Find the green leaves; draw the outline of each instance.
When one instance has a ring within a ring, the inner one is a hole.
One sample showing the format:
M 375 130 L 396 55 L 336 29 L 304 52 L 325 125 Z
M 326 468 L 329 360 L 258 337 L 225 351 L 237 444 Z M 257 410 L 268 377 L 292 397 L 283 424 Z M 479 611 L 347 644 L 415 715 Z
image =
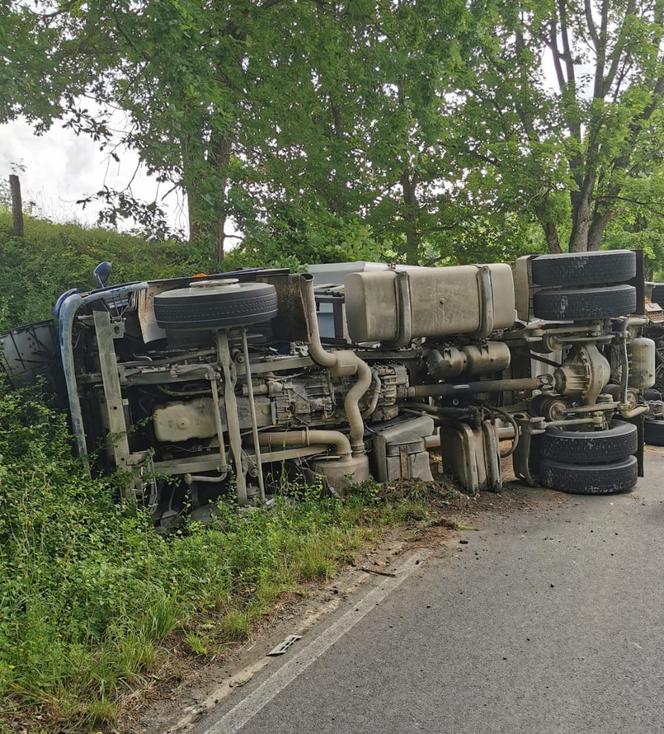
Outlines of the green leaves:
M 660 106 L 662 65 L 658 47 L 663 31 L 661 7 L 651 3 L 626 3 L 614 0 L 605 3 L 523 2 L 495 6 L 493 39 L 478 35 L 481 52 L 470 67 L 473 71 L 467 83 L 478 91 L 465 106 L 469 120 L 484 132 L 481 154 L 501 173 L 499 197 L 508 200 L 539 221 L 546 233 L 549 247 L 555 249 L 561 233 L 569 233 L 569 246 L 573 249 L 599 248 L 616 199 L 629 177 L 640 174 L 633 164 L 641 158 L 640 150 L 649 119 Z M 569 215 L 552 220 L 550 202 L 561 190 L 569 193 Z M 508 141 L 518 143 L 513 147 L 505 147 Z
M 664 72 L 660 49 L 664 26 L 660 3 L 617 0 L 584 3 L 564 1 L 360 0 L 317 2 L 232 0 L 211 4 L 197 0 L 99 0 L 86 4 L 47 0 L 36 5 L 10 4 L 0 43 L 8 62 L 0 69 L 0 120 L 24 113 L 39 127 L 62 115 L 70 127 L 108 147 L 111 133 L 106 111 L 111 106 L 126 112 L 130 124 L 120 134 L 121 143 L 138 151 L 146 168 L 187 195 L 191 240 L 224 255 L 230 219 L 247 235 L 247 253 L 280 232 L 315 246 L 329 234 L 330 217 L 343 230 L 361 222 L 376 245 L 412 262 L 424 256 L 445 261 L 466 258 L 468 231 L 489 232 L 499 251 L 516 257 L 523 249 L 515 233 L 540 224 L 539 247 L 598 247 L 614 210 L 612 205 L 628 178 L 651 173 L 650 162 L 661 156 L 661 138 L 648 133 L 649 120 L 661 108 Z M 296 255 L 310 261 L 328 256 L 335 246 L 330 241 Z M 118 212 L 143 212 L 125 191 L 113 204 Z M 274 248 L 260 246 L 271 259 Z
M 468 157 L 459 155 L 469 135 L 458 113 L 458 96 L 484 11 L 466 8 L 462 0 L 403 2 L 365 0 L 334 3 L 284 2 L 261 4 L 248 0 L 230 0 L 210 6 L 197 0 L 144 0 L 136 5 L 117 0 L 91 2 L 83 14 L 77 4 L 49 0 L 36 9 L 13 8 L 11 20 L 24 30 L 20 45 L 11 53 L 14 78 L 40 78 L 42 87 L 72 128 L 108 146 L 110 131 L 102 114 L 86 111 L 81 94 L 94 98 L 102 110 L 108 104 L 126 111 L 131 125 L 120 135 L 124 145 L 137 149 L 145 166 L 187 193 L 191 239 L 216 247 L 220 256 L 226 245 L 222 233 L 229 217 L 247 234 L 246 252 L 260 246 L 264 263 L 273 261 L 269 242 L 276 232 L 292 234 L 300 261 L 359 255 L 368 249 L 415 261 L 422 252 L 439 249 L 442 257 L 453 256 L 458 231 L 447 223 L 460 219 L 493 217 L 490 210 L 468 211 L 457 196 L 468 168 Z M 22 111 L 47 125 L 53 116 L 37 94 L 23 94 L 7 115 Z M 339 232 L 363 232 L 358 252 L 326 239 Z M 120 215 L 139 210 L 125 192 L 114 201 Z M 24 49 L 38 43 L 42 68 Z M 439 237 L 441 215 L 445 220 L 445 238 Z M 297 240 L 309 242 L 302 251 Z
M 283 593 L 296 590 L 301 582 L 326 576 L 355 549 L 364 535 L 363 500 L 350 498 L 347 502 L 319 499 L 321 488 L 302 490 L 297 502 L 278 499 L 273 508 L 240 514 L 231 503 L 221 502 L 218 527 L 207 529 L 193 523 L 166 539 L 157 534 L 148 515 L 119 505 L 113 478 L 88 478 L 72 455 L 64 418 L 28 396 L 0 389 L 0 664 L 0 724 L 14 722 L 17 706 L 24 727 L 31 730 L 29 717 L 35 706 L 46 731 L 89 731 L 101 716 L 110 725 L 120 709 L 114 705 L 164 654 L 163 639 L 178 630 L 196 648 L 196 629 L 213 629 L 208 645 L 216 652 L 230 641 L 245 637 L 252 623 L 266 613 Z

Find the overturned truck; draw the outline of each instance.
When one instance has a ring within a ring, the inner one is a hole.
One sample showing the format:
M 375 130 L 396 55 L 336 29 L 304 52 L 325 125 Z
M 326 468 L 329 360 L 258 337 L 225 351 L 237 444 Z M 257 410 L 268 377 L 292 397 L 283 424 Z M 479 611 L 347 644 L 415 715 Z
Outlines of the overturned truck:
M 645 323 L 641 257 L 632 250 L 522 257 L 513 268 L 504 263 L 433 268 L 350 262 L 318 266 L 301 275 L 282 269 L 265 269 L 102 287 L 89 293 L 67 292 L 56 303 L 56 321 L 19 328 L 2 336 L 4 369 L 15 383 L 44 370 L 61 385 L 78 451 L 85 465 L 128 472 L 126 496 L 149 507 L 158 525 L 169 528 L 186 508 L 198 519 L 208 518 L 219 495 L 234 493 L 240 505 L 263 502 L 285 477 L 299 476 L 339 493 L 363 479 L 432 481 L 439 468 L 469 492 L 501 488 L 507 470 L 523 481 L 571 492 L 601 494 L 631 490 L 642 470 L 644 391 L 654 384 L 655 344 L 641 333 Z

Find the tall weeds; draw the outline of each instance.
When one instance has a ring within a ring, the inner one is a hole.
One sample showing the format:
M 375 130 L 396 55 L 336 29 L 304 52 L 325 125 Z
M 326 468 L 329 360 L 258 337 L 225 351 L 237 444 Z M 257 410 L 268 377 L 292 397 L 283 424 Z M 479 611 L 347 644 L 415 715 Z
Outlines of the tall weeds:
M 87 478 L 72 455 L 64 419 L 37 400 L 16 393 L 0 392 L 0 692 L 5 723 L 33 707 L 41 707 L 52 727 L 75 731 L 102 724 L 116 717 L 118 696 L 141 681 L 141 675 L 159 660 L 159 641 L 175 630 L 182 630 L 194 654 L 204 654 L 210 644 L 244 638 L 255 621 L 285 593 L 297 590 L 303 581 L 324 579 L 361 544 L 380 517 L 368 494 L 345 500 L 319 499 L 316 492 L 301 494 L 297 499 L 279 498 L 273 508 L 240 513 L 231 503 L 221 503 L 218 527 L 206 530 L 194 523 L 167 539 L 155 533 L 149 516 L 120 504 L 115 478 Z M 198 625 L 207 619 L 215 619 L 214 625 Z

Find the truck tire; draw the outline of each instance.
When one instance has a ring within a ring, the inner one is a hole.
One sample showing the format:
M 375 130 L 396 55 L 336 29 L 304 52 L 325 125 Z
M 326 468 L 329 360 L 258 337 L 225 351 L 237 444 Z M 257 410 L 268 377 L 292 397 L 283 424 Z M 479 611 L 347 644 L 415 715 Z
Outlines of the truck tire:
M 581 289 L 568 289 L 542 290 L 534 294 L 534 315 L 538 318 L 550 321 L 566 321 L 603 319 L 632 314 L 636 308 L 636 290 L 632 285 L 619 285 Z
M 546 432 L 538 437 L 538 444 L 540 455 L 543 459 L 566 462 L 572 464 L 599 464 L 613 462 L 625 459 L 638 451 L 638 431 L 636 425 L 620 421 L 612 421 L 609 429 L 597 431 L 582 430 L 576 431 L 552 427 L 547 428 Z
M 656 303 L 664 309 L 664 283 L 655 283 L 652 288 L 651 297 L 651 302 Z
M 662 401 L 662 393 L 655 389 L 650 388 L 643 391 L 643 398 L 647 401 Z
M 532 278 L 534 283 L 543 286 L 575 286 L 620 283 L 633 279 L 636 275 L 636 255 L 633 251 L 625 250 L 557 254 L 538 257 L 532 260 Z
M 207 287 L 192 287 L 166 291 L 155 296 L 154 303 L 155 316 L 159 327 L 169 330 L 211 329 L 247 326 L 268 321 L 277 315 L 277 295 L 273 285 L 265 283 L 226 283 L 217 280 L 214 285 L 208 282 Z
M 605 464 L 589 465 L 578 465 L 548 460 L 543 460 L 540 464 L 540 480 L 544 486 L 571 494 L 590 495 L 603 495 L 620 493 L 630 491 L 636 484 L 638 477 L 638 463 L 636 457 L 631 456 L 621 461 Z
M 656 446 L 664 446 L 664 420 L 646 417 L 644 423 L 644 440 L 646 444 Z

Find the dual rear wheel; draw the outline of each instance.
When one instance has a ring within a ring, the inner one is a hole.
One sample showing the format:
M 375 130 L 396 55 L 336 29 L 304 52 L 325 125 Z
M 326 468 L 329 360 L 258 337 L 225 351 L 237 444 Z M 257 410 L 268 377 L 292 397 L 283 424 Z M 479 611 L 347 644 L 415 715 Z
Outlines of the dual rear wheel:
M 535 257 L 531 263 L 532 282 L 539 288 L 534 292 L 533 303 L 534 314 L 537 318 L 552 321 L 597 320 L 632 314 L 637 308 L 636 288 L 628 282 L 635 278 L 637 268 L 636 253 L 625 250 L 578 253 L 568 253 Z
M 550 427 L 538 439 L 536 445 L 539 458 L 539 468 L 540 480 L 544 486 L 573 494 L 598 495 L 613 494 L 630 491 L 636 484 L 638 476 L 638 462 L 634 455 L 638 449 L 638 433 L 636 425 L 616 420 L 612 422 L 607 430 L 594 431 L 566 430 L 556 427 Z
M 532 281 L 536 288 L 532 299 L 535 317 L 551 321 L 577 321 L 607 319 L 635 313 L 637 305 L 636 289 L 632 283 L 637 273 L 636 253 L 626 250 L 574 253 L 536 257 L 530 262 Z M 566 430 L 560 427 L 549 427 L 544 434 L 537 437 L 535 448 L 541 483 L 547 487 L 574 494 L 603 495 L 630 491 L 637 482 L 638 462 L 635 455 L 638 450 L 638 431 L 636 425 L 614 419 L 606 430 Z

